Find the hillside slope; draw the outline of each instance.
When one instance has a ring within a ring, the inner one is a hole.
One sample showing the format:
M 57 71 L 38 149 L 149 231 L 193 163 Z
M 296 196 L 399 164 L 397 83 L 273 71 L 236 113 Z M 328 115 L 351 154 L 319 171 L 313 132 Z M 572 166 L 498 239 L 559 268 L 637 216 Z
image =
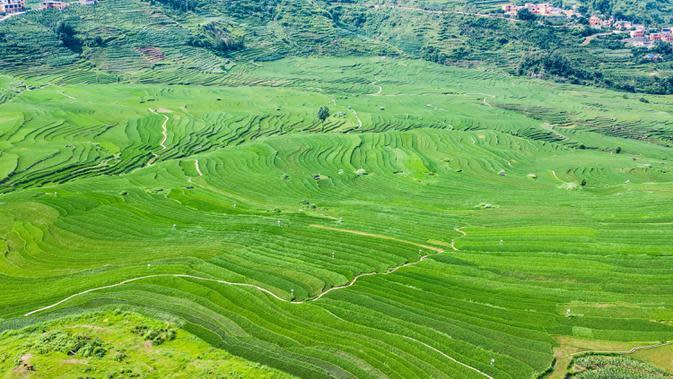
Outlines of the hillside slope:
M 338 2 L 318 0 L 284 1 L 277 0 L 253 1 L 248 0 L 191 2 L 186 10 L 182 3 L 106 0 L 93 7 L 74 6 L 64 11 L 32 12 L 0 23 L 0 67 L 22 77 L 31 78 L 51 74 L 51 81 L 62 83 L 108 83 L 112 82 L 217 84 L 236 63 L 269 61 L 291 56 L 381 56 L 417 58 L 448 65 L 490 68 L 521 75 L 530 74 L 568 83 L 603 86 L 634 92 L 673 93 L 673 74 L 669 62 L 643 62 L 641 51 L 632 51 L 619 42 L 580 45 L 589 30 L 578 21 L 563 25 L 545 22 L 520 22 L 499 18 L 497 3 L 414 2 L 403 5 L 368 1 L 354 2 Z
M 44 321 L 93 311 L 121 309 L 179 321 L 182 329 L 232 354 L 302 377 L 391 377 L 510 378 L 533 377 L 552 369 L 561 376 L 565 368 L 555 364 L 579 346 L 600 346 L 606 351 L 673 340 L 670 253 L 673 224 L 671 145 L 673 121 L 669 96 L 630 96 L 615 92 L 516 77 L 487 70 L 456 68 L 407 59 L 310 57 L 234 66 L 216 85 L 92 84 L 22 86 L 22 80 L 2 80 L 7 99 L 0 106 L 0 252 L 0 330 L 12 330 Z M 330 115 L 322 122 L 317 115 L 319 107 L 328 107 Z

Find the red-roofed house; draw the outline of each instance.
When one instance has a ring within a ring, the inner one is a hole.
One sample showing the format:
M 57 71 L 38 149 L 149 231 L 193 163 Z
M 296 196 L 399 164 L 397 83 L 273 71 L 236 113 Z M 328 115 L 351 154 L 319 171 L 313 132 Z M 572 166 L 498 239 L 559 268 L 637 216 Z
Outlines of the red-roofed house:
M 649 34 L 649 40 L 652 41 L 662 40 L 663 38 L 663 34 L 661 33 L 653 33 Z
M 53 9 L 62 10 L 68 7 L 69 4 L 65 2 L 61 1 L 51 0 L 44 0 L 42 4 L 42 9 Z
M 633 38 L 641 38 L 645 36 L 645 32 L 643 29 L 639 29 L 630 32 L 630 37 Z
M 589 23 L 591 27 L 599 28 L 602 27 L 603 21 L 602 19 L 594 15 L 592 15 L 589 20 Z

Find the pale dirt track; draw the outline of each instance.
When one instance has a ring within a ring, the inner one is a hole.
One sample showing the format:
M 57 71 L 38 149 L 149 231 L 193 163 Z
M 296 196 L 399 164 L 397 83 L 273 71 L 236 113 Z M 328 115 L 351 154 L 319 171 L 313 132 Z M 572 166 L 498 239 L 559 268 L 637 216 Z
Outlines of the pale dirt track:
M 160 143 L 162 150 L 165 150 L 167 147 L 166 142 L 168 137 L 167 122 L 169 121 L 169 117 L 165 114 L 167 110 L 164 110 L 160 113 L 156 110 L 152 109 L 149 109 L 149 111 L 155 114 L 161 114 L 163 116 L 164 120 L 161 126 L 162 130 L 162 139 Z
M 600 33 L 588 36 L 580 43 L 580 46 L 586 46 L 590 44 L 590 42 L 599 37 L 608 35 L 615 34 L 625 33 L 625 31 L 612 31 L 608 32 Z
M 357 127 L 360 128 L 362 128 L 363 124 L 357 112 L 353 109 L 351 109 L 357 121 L 358 125 Z
M 323 225 L 309 225 L 315 228 L 337 232 L 353 234 L 407 244 L 413 246 L 432 251 L 431 253 L 420 256 L 418 260 L 391 267 L 384 272 L 370 272 L 357 275 L 347 283 L 343 285 L 333 287 L 323 291 L 314 297 L 301 301 L 287 300 L 267 289 L 253 284 L 233 282 L 184 274 L 158 274 L 142 276 L 125 280 L 115 284 L 93 288 L 76 293 L 65 298 L 53 304 L 29 312 L 23 315 L 28 316 L 54 308 L 74 298 L 93 292 L 117 287 L 134 282 L 146 279 L 161 277 L 169 277 L 188 278 L 215 282 L 227 285 L 253 288 L 269 295 L 278 300 L 295 304 L 301 304 L 318 300 L 330 292 L 340 289 L 347 288 L 355 284 L 359 278 L 376 275 L 387 275 L 395 272 L 403 268 L 412 266 L 420 263 L 428 258 L 445 252 L 445 250 L 435 246 L 427 245 L 383 235 L 353 230 L 336 228 Z M 461 238 L 467 235 L 461 228 L 456 228 L 455 231 L 461 234 Z M 452 241 L 451 246 L 454 251 L 459 251 L 454 245 L 455 241 Z
M 203 176 L 203 174 L 200 168 L 199 160 L 197 158 L 194 162 L 195 165 L 195 169 L 199 177 Z
M 382 94 L 383 88 L 381 85 L 377 85 L 376 82 L 374 82 L 370 84 L 377 86 L 378 88 L 377 92 L 369 94 L 369 96 L 380 96 Z
M 185 274 L 159 274 L 149 275 L 128 279 L 115 284 L 93 288 L 76 293 L 50 305 L 25 313 L 26 317 L 54 308 L 80 296 L 98 291 L 122 286 L 130 283 L 148 279 L 164 277 L 183 278 L 217 283 L 231 286 L 252 288 L 268 295 L 279 301 L 297 305 L 316 301 L 331 292 L 353 286 L 360 278 L 377 275 L 389 275 L 403 268 L 416 265 L 433 256 L 445 253 L 443 249 L 433 246 L 427 245 L 383 235 L 347 229 L 341 229 L 317 224 L 310 226 L 320 229 L 352 234 L 402 243 L 432 251 L 433 252 L 420 256 L 418 260 L 391 267 L 384 272 L 370 272 L 357 275 L 348 283 L 325 290 L 313 297 L 302 301 L 288 300 L 265 288 L 253 284 L 234 282 Z M 475 372 L 489 379 L 494 379 L 490 375 L 476 368 L 461 362 L 429 344 L 407 336 L 400 337 L 422 345 L 451 361 Z M 460 228 L 454 228 L 463 237 L 468 234 Z M 452 250 L 459 251 L 454 245 L 456 241 L 452 240 L 451 245 Z
M 156 110 L 154 109 L 148 108 L 149 111 L 154 114 L 160 114 L 165 118 L 161 126 L 162 130 L 162 140 L 160 141 L 161 151 L 165 150 L 167 147 L 166 142 L 168 137 L 167 122 L 169 121 L 169 117 L 163 113 L 171 112 L 169 110 L 163 109 Z M 155 161 L 159 158 L 159 155 L 153 152 L 152 153 L 153 157 L 147 162 L 147 166 L 153 165 Z
M 411 245 L 425 249 L 432 250 L 439 253 L 444 252 L 444 250 L 438 247 L 429 245 L 422 244 L 411 241 L 401 239 L 389 236 L 378 234 L 348 229 L 337 228 L 324 225 L 312 224 L 310 227 L 338 232 L 358 235 L 372 237 L 374 238 L 393 241 Z

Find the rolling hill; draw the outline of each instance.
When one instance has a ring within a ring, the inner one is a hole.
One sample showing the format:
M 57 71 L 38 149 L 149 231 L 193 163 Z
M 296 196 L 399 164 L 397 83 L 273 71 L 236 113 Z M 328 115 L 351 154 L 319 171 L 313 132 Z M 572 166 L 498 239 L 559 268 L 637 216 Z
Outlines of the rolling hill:
M 621 371 L 668 376 L 673 369 L 670 353 L 673 330 L 671 239 L 673 232 L 673 97 L 665 95 L 639 94 L 516 75 L 505 62 L 536 38 L 492 50 L 486 36 L 473 44 L 475 53 L 447 64 L 424 56 L 430 41 L 442 40 L 433 23 L 462 19 L 460 37 L 445 29 L 447 46 L 456 51 L 465 35 L 492 28 L 497 33 L 527 30 L 543 35 L 548 28 L 451 12 L 498 5 L 421 0 L 401 6 L 311 1 L 201 1 L 181 9 L 181 3 L 108 0 L 93 7 L 73 7 L 63 12 L 31 12 L 2 22 L 0 94 L 0 352 L 0 369 L 5 376 L 182 377 L 490 378 L 587 377 Z

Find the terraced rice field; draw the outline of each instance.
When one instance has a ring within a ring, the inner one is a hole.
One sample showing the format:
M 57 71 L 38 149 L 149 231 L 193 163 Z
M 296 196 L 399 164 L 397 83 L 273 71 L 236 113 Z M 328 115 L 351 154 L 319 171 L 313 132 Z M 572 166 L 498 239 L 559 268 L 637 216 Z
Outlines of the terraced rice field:
M 618 93 L 509 77 L 494 72 L 443 67 L 415 61 L 372 58 L 297 58 L 236 68 L 216 86 L 130 84 L 108 85 L 82 84 L 23 89 L 8 79 L 0 82 L 13 95 L 0 105 L 0 287 L 0 329 L 13 329 L 82 312 L 117 309 L 180 320 L 183 330 L 235 355 L 300 377 L 428 377 L 523 378 L 566 369 L 555 364 L 572 338 L 608 346 L 623 344 L 647 345 L 673 339 L 673 262 L 671 255 L 673 228 L 673 189 L 671 97 L 648 96 L 649 103 Z M 315 116 L 321 106 L 329 106 L 332 115 L 323 123 Z

